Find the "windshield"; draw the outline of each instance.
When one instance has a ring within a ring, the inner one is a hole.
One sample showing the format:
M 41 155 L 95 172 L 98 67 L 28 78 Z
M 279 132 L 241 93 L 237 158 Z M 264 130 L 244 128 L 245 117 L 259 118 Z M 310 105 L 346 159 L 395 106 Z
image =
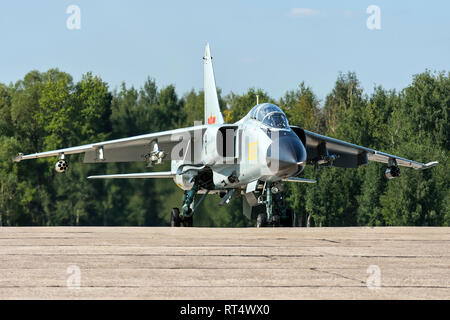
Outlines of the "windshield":
M 288 123 L 286 117 L 283 113 L 277 112 L 273 112 L 264 117 L 263 122 L 265 124 L 271 127 L 283 129 L 288 128 Z
M 276 128 L 285 129 L 289 128 L 288 122 L 286 117 L 282 110 L 277 106 L 273 104 L 269 103 L 264 103 L 256 106 L 250 111 L 250 117 L 259 121 L 267 125 L 268 126 Z
M 281 112 L 281 110 L 276 106 L 272 104 L 264 104 L 258 109 L 257 116 L 257 120 L 261 121 L 261 123 L 267 114 L 274 112 Z

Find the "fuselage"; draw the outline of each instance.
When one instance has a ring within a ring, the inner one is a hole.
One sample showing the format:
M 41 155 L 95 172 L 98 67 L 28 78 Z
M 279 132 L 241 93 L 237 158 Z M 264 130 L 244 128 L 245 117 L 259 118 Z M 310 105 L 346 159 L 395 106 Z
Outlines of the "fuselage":
M 272 182 L 298 175 L 304 168 L 306 160 L 306 150 L 299 137 L 293 132 L 288 123 L 286 116 L 281 109 L 272 104 L 264 103 L 255 106 L 244 118 L 233 124 L 209 125 L 202 136 L 200 162 L 203 170 L 207 168 L 211 170 L 213 185 L 216 190 L 235 188 L 241 188 L 256 180 Z M 176 183 L 183 189 L 187 190 L 192 187 L 191 176 L 196 174 L 195 169 L 175 178 Z M 179 161 L 171 164 L 173 171 L 183 163 Z

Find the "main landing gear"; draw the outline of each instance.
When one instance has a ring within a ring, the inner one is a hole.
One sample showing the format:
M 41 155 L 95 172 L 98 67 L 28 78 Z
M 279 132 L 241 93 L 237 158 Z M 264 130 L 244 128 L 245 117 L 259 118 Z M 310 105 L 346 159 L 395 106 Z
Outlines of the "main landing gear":
M 258 201 L 260 204 L 264 204 L 266 208 L 265 213 L 258 213 L 257 218 L 256 227 L 264 227 L 268 226 L 279 227 L 291 227 L 296 225 L 296 217 L 293 211 L 287 208 L 284 195 L 283 188 L 281 184 L 275 183 L 277 184 L 266 184 Z
M 182 217 L 178 208 L 173 208 L 171 214 L 171 227 L 178 227 L 182 226 L 187 227 L 192 227 L 193 225 L 193 216 L 189 217 Z
M 194 199 L 200 188 L 199 179 L 195 178 L 194 183 L 192 189 L 188 191 L 184 191 L 183 197 L 181 211 L 177 208 L 173 208 L 171 214 L 171 227 L 179 227 L 181 226 L 186 227 L 193 227 L 193 215 L 196 209 L 204 199 L 209 192 L 209 190 L 204 193 L 200 199 L 196 202 L 194 207 Z

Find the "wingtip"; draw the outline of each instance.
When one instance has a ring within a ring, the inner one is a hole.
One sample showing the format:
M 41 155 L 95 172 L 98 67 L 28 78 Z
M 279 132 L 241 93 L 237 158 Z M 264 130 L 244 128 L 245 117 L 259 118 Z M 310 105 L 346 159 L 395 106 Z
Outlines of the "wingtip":
M 435 166 L 439 164 L 439 162 L 437 161 L 431 161 L 433 162 L 429 162 L 423 166 L 423 169 L 427 169 Z
M 23 153 L 18 153 L 13 159 L 14 162 L 20 162 L 23 158 Z

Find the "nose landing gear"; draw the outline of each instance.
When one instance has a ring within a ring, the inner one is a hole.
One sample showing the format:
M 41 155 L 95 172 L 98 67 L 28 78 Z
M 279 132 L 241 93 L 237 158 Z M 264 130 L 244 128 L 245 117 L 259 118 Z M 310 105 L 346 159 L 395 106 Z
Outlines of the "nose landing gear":
M 268 226 L 279 227 L 291 227 L 296 225 L 296 217 L 293 211 L 287 208 L 284 195 L 283 188 L 281 184 L 266 184 L 261 195 L 257 201 L 261 204 L 265 204 L 266 212 L 258 214 L 257 219 L 256 227 L 264 227 Z

